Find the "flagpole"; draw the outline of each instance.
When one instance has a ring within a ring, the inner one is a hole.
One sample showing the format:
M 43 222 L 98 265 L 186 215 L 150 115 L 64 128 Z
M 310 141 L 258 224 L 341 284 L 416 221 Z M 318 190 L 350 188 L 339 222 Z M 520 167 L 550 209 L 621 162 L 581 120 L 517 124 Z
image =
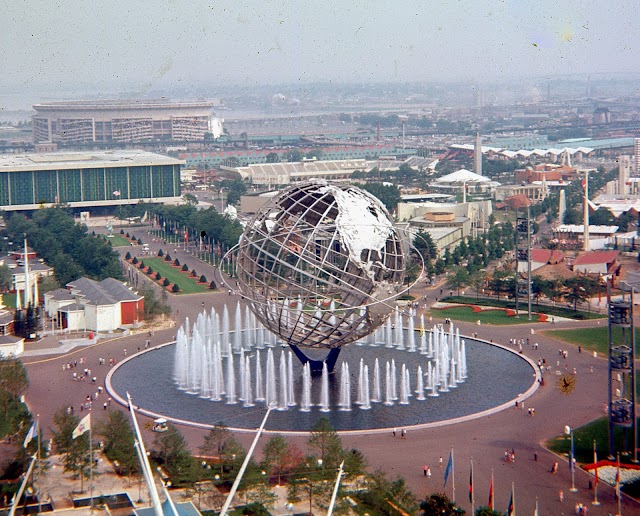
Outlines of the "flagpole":
M 597 495 L 598 485 L 598 476 L 597 465 L 594 470 L 595 471 L 594 494 L 594 499 L 592 503 L 592 505 L 596 506 L 600 506 L 600 501 L 599 503 Z M 594 438 L 593 443 L 594 461 L 594 465 L 598 464 L 597 463 L 597 461 L 596 440 Z
M 89 447 L 90 469 L 90 513 L 93 514 L 93 467 L 92 444 L 92 427 L 90 419 L 89 422 Z
M 494 509 L 494 472 L 492 468 L 491 473 L 490 494 L 489 501 L 489 505 L 492 510 Z
M 41 442 L 39 422 L 39 414 L 37 414 L 36 428 L 37 438 L 37 466 L 38 480 L 41 472 Z M 38 495 L 38 512 L 41 513 L 41 497 L 42 496 Z
M 452 476 L 452 502 L 456 503 L 455 502 L 455 471 L 454 458 L 453 445 L 451 448 L 452 468 L 452 472 L 451 470 Z
M 471 506 L 472 509 L 471 512 L 473 516 L 475 513 L 475 497 L 473 487 L 473 461 L 471 458 L 471 482 L 470 486 Z
M 538 498 L 536 497 L 535 507 L 534 516 L 539 516 L 538 505 Z
M 616 487 L 616 491 L 618 502 L 618 512 L 616 516 L 622 516 L 621 505 L 621 501 L 620 478 L 620 454 L 618 451 L 617 456 L 617 472 L 616 481 L 617 479 Z
M 512 502 L 513 503 L 512 507 L 512 511 L 510 516 L 516 516 L 516 507 L 515 496 L 514 483 L 512 480 L 512 488 L 511 492 Z
M 572 492 L 576 492 L 579 490 L 575 486 L 575 466 L 574 449 L 574 445 L 573 428 L 571 428 L 570 435 L 571 442 L 570 459 L 571 479 L 572 481 L 570 491 Z

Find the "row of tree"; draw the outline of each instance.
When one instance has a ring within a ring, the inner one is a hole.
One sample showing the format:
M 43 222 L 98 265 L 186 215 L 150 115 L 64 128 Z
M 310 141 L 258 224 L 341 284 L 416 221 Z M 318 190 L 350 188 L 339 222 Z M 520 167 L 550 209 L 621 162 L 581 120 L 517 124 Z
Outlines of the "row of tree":
M 104 239 L 96 238 L 89 234 L 85 225 L 76 223 L 70 212 L 63 208 L 55 207 L 38 210 L 29 218 L 22 214 L 3 214 L 7 222 L 3 237 L 14 243 L 14 250 L 20 249 L 26 236 L 29 244 L 48 265 L 53 266 L 55 277 L 60 285 L 64 285 L 85 275 L 93 279 L 100 280 L 110 277 L 122 280 L 122 270 L 118 255 Z
M 337 508 L 340 513 L 346 510 L 345 491 L 360 498 L 359 502 L 373 513 L 389 514 L 390 502 L 396 507 L 412 514 L 418 509 L 418 502 L 402 479 L 389 480 L 384 473 L 377 471 L 370 475 L 366 474 L 366 460 L 357 449 L 344 449 L 340 438 L 327 419 L 319 420 L 312 429 L 304 451 L 280 434 L 273 435 L 264 443 L 261 460 L 251 460 L 239 488 L 240 495 L 267 508 L 275 503 L 272 484 L 287 485 L 289 502 L 308 502 L 310 508 L 328 506 L 339 465 L 343 462 L 345 474 Z M 205 437 L 197 458 L 192 455 L 186 440 L 175 426 L 169 425 L 168 431 L 157 435 L 151 447 L 150 459 L 170 477 L 173 486 L 185 487 L 210 503 L 222 502 L 219 487 L 229 487 L 233 482 L 247 453 L 224 424 L 220 422 Z M 134 444 L 134 435 L 127 415 L 119 410 L 109 410 L 106 419 L 95 427 L 93 434 L 101 440 L 102 450 L 108 459 L 117 465 L 118 472 L 131 480 L 140 470 Z M 83 480 L 89 473 L 89 440 L 87 432 L 74 440 L 71 435 L 79 422 L 79 417 L 62 408 L 54 416 L 52 434 L 56 452 L 61 455 L 64 470 Z

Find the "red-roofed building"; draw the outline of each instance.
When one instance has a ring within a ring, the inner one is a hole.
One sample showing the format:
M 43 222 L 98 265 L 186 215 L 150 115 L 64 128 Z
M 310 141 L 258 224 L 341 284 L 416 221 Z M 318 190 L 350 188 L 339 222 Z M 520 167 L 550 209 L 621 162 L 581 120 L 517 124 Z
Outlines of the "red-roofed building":
M 563 262 L 565 257 L 562 251 L 545 249 L 532 249 L 531 254 L 531 270 L 534 271 L 548 264 L 554 265 Z M 527 268 L 527 263 L 523 261 L 518 261 L 518 270 L 521 272 L 526 272 Z
M 619 251 L 594 251 L 581 254 L 574 259 L 572 267 L 574 272 L 589 274 L 597 274 L 605 276 L 611 275 L 615 273 L 619 266 L 618 259 Z

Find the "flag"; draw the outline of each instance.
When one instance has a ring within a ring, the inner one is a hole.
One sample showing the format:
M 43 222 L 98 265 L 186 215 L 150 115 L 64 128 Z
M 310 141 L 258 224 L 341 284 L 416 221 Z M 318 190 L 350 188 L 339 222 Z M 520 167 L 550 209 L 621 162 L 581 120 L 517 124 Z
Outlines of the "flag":
M 37 436 L 38 430 L 38 426 L 37 422 L 34 422 L 30 428 L 28 432 L 25 437 L 23 447 L 26 448 L 33 438 Z
M 494 496 L 493 475 L 493 470 L 492 473 L 490 481 L 489 492 L 489 496 L 488 507 L 493 510 L 494 510 Z
M 74 430 L 72 434 L 72 438 L 75 439 L 86 432 L 90 430 L 90 412 L 82 419 L 78 425 Z
M 445 470 L 444 477 L 444 486 L 442 487 L 446 487 L 449 475 L 451 474 L 453 467 L 453 455 L 451 450 L 450 453 L 447 465 Z
M 619 456 L 618 454 L 617 463 L 617 468 L 615 480 L 615 490 L 616 498 L 620 499 L 620 467 Z
M 513 486 L 512 484 L 512 488 L 510 500 L 507 512 L 507 516 L 515 516 L 515 510 L 514 495 Z
M 473 465 L 471 464 L 470 474 L 469 481 L 469 502 L 473 504 Z
M 586 180 L 584 177 L 581 182 L 581 185 L 584 190 L 586 187 Z

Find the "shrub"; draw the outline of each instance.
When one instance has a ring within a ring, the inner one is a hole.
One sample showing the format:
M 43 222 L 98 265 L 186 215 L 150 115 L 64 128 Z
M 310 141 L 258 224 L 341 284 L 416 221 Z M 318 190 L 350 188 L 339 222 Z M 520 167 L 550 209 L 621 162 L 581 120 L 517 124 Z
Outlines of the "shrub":
M 168 286 L 169 286 L 171 282 L 166 278 L 165 278 L 163 282 L 163 286 L 167 287 Z
M 199 277 L 201 278 L 199 279 L 200 283 L 207 283 L 207 279 L 206 276 L 203 275 Z
M 157 254 L 157 256 L 162 257 L 164 254 L 163 250 L 161 249 L 160 248 Z
M 125 256 L 126 261 L 127 260 L 131 260 L 131 256 L 130 252 L 127 252 Z
M 171 258 L 170 254 L 166 254 L 164 260 L 168 262 L 172 261 L 171 260 Z
M 121 236 L 123 233 L 124 235 L 124 231 L 122 228 L 120 231 Z
M 181 265 L 179 259 L 176 258 L 174 262 L 175 267 L 176 266 L 180 266 Z
M 153 270 L 150 266 L 147 271 L 148 276 L 149 275 L 152 275 L 154 271 Z
M 158 281 L 162 279 L 162 277 L 160 273 L 161 272 L 157 272 L 155 276 L 155 279 Z
M 193 277 L 197 277 L 197 273 L 194 268 L 191 272 L 191 276 Z
M 128 238 L 130 238 L 130 236 L 128 232 L 126 234 L 127 239 Z
M 137 244 L 140 245 L 142 245 L 143 242 L 142 241 L 139 237 L 137 240 Z
M 177 284 L 174 284 L 172 288 L 172 292 L 176 293 L 180 290 Z
M 139 267 L 140 269 L 144 269 L 145 267 L 144 261 L 141 261 Z
M 92 231 L 91 235 L 94 236 L 96 236 L 95 230 L 93 231 Z
M 134 257 L 132 261 L 132 265 L 133 263 L 134 265 L 138 263 L 137 257 Z
M 215 281 L 212 280 L 209 286 L 209 288 L 213 290 L 217 289 L 217 285 L 216 285 Z
M 181 270 L 186 272 L 187 270 L 188 272 L 188 266 L 185 262 L 185 265 L 184 263 Z

